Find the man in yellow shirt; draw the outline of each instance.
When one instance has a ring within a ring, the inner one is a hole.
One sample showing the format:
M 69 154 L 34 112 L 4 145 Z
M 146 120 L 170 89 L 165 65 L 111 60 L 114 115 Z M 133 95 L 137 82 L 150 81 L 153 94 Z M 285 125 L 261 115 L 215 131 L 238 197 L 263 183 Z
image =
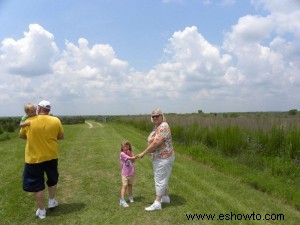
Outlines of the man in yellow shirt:
M 36 212 L 36 216 L 40 219 L 44 219 L 46 216 L 46 212 L 44 198 L 45 181 L 44 176 L 45 172 L 47 176 L 47 183 L 49 195 L 48 208 L 53 208 L 59 205 L 55 199 L 55 195 L 59 176 L 58 169 L 58 145 L 57 140 L 61 140 L 64 139 L 64 131 L 60 120 L 56 117 L 48 115 L 50 111 L 51 106 L 49 101 L 44 100 L 39 103 L 37 108 L 38 112 L 38 116 L 28 118 L 25 122 L 30 122 L 30 126 L 20 128 L 19 137 L 23 139 L 27 139 L 25 150 L 25 163 L 23 177 L 23 190 L 30 192 L 34 192 L 37 203 L 39 207 Z

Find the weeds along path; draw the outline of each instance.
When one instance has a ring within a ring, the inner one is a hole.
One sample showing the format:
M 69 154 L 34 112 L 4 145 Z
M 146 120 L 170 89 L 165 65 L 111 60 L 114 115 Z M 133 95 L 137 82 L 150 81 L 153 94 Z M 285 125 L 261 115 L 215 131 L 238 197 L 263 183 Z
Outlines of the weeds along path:
M 136 176 L 134 191 L 135 202 L 131 204 L 129 208 L 123 208 L 119 206 L 119 200 L 121 185 L 119 158 L 121 141 L 125 139 L 131 141 L 135 155 L 140 152 L 146 147 L 146 140 L 148 132 L 143 132 L 121 124 L 111 123 L 99 123 L 87 121 L 92 124 L 92 130 L 89 124 L 71 125 L 65 125 L 65 140 L 59 142 L 60 153 L 59 164 L 60 178 L 58 187 L 57 198 L 60 204 L 57 209 L 49 211 L 45 221 L 37 221 L 34 217 L 36 206 L 32 195 L 21 191 L 21 181 L 23 154 L 25 144 L 16 139 L 0 145 L 0 155 L 5 163 L 1 164 L 1 171 L 0 175 L 1 183 L 0 189 L 1 199 L 0 224 L 41 224 L 40 222 L 47 224 L 126 224 L 260 224 L 298 224 L 300 217 L 300 212 L 282 201 L 252 188 L 225 174 L 219 172 L 210 167 L 195 162 L 186 156 L 177 153 L 175 162 L 170 180 L 170 189 L 171 205 L 163 205 L 163 210 L 154 212 L 146 212 L 144 208 L 153 202 L 155 194 L 153 177 L 152 164 L 148 156 L 135 162 Z M 15 169 L 9 160 L 17 164 Z M 9 146 L 13 146 L 12 150 Z

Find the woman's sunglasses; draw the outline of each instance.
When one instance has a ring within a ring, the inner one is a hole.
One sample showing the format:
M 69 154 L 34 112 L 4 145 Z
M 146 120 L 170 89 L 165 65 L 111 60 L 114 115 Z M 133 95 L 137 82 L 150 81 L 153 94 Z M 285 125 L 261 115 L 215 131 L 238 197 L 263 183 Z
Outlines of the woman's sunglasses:
M 162 115 L 153 115 L 152 118 L 157 118 Z

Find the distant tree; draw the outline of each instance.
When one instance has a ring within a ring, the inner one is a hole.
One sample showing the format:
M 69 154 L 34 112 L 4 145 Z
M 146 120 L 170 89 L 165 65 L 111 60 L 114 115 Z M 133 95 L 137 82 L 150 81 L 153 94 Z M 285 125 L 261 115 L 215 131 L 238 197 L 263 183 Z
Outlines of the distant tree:
M 198 114 L 202 114 L 203 112 L 203 111 L 199 109 L 198 112 Z
M 232 117 L 236 118 L 234 117 L 239 117 L 239 114 L 237 113 L 230 113 L 230 115 L 228 116 Z
M 288 114 L 291 115 L 296 115 L 298 111 L 297 109 L 292 109 L 288 111 Z

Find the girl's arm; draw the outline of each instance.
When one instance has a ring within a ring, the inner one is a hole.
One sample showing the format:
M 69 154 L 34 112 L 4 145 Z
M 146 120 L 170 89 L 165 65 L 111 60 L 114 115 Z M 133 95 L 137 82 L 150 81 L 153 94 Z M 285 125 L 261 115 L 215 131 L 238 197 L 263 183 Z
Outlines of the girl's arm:
M 127 155 L 127 159 L 132 160 L 130 161 L 134 162 L 136 158 L 135 157 L 135 156 L 132 151 L 130 151 L 128 157 Z
M 134 162 L 136 158 L 135 158 L 134 154 L 133 156 L 128 156 L 127 159 L 132 161 L 133 162 Z

